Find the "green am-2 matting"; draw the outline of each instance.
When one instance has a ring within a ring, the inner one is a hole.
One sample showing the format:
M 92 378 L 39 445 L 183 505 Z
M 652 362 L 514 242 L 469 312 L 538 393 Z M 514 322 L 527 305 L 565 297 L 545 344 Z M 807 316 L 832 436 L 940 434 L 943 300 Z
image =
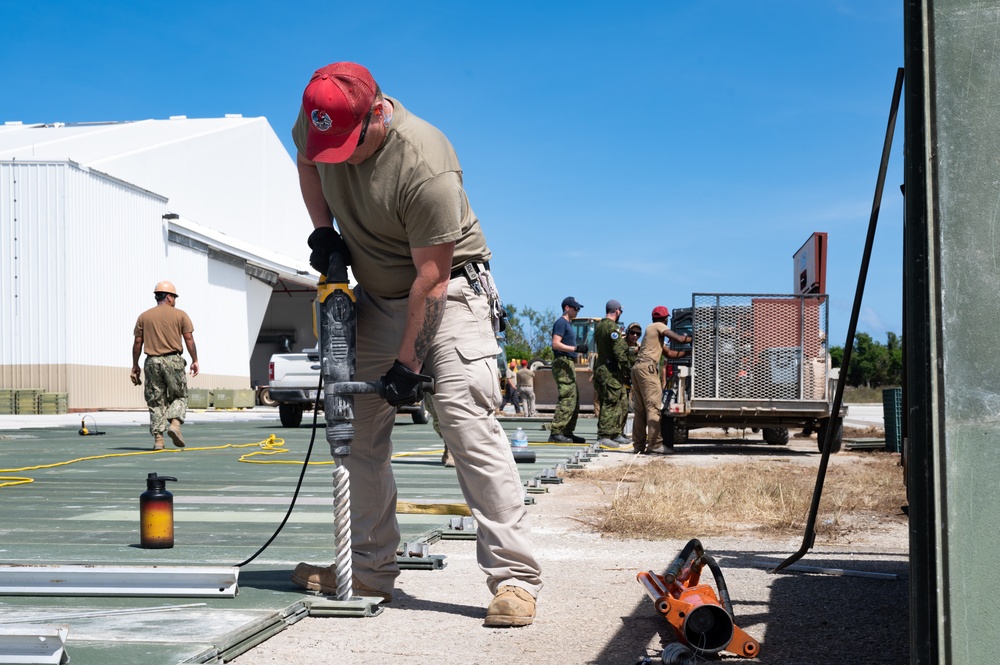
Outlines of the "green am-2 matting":
M 153 453 L 146 426 L 100 426 L 99 414 L 96 427 L 104 436 L 80 436 L 76 427 L 0 431 L 0 485 L 28 477 L 34 482 L 0 487 L 0 563 L 40 565 L 69 564 L 156 566 L 234 566 L 250 557 L 269 539 L 285 515 L 301 470 L 313 428 L 311 422 L 292 430 L 273 421 L 195 423 L 185 426 L 186 448 Z M 259 557 L 241 569 L 236 598 L 170 598 L 55 596 L 0 596 L 0 624 L 57 623 L 70 625 L 66 648 L 74 665 L 225 662 L 280 631 L 309 612 L 304 602 L 311 598 L 291 583 L 289 576 L 297 561 L 329 565 L 333 560 L 332 466 L 321 420 L 309 465 L 294 510 L 281 533 Z M 401 501 L 417 503 L 463 503 L 455 472 L 441 464 L 442 443 L 430 425 L 415 425 L 401 415 L 394 431 L 394 469 Z M 139 546 L 139 497 L 150 473 L 179 478 L 166 486 L 174 495 L 175 547 L 168 549 L 144 549 Z M 589 447 L 547 444 L 546 420 L 508 419 L 500 421 L 510 436 L 519 425 L 526 429 L 536 463 L 517 465 L 525 483 Z M 403 542 L 431 542 L 448 530 L 449 515 L 399 514 Z M 577 433 L 594 442 L 597 421 L 582 418 Z M 448 574 L 434 569 L 426 574 Z

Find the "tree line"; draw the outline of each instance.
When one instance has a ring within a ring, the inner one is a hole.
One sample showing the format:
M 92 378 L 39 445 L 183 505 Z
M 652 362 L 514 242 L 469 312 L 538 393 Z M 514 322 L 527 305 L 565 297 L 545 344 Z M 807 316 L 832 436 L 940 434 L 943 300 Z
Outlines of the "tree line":
M 856 333 L 851 356 L 851 364 L 844 375 L 846 385 L 872 388 L 896 386 L 902 386 L 902 340 L 896 333 L 888 332 L 885 346 L 866 333 Z M 835 346 L 830 348 L 830 353 L 833 367 L 842 367 L 844 348 Z
M 560 314 L 551 308 L 541 311 L 528 307 L 519 307 L 506 303 L 505 308 L 508 314 L 507 328 L 503 342 L 508 359 L 524 359 L 530 361 L 537 358 L 550 361 L 554 358 L 551 346 L 551 332 L 553 324 Z

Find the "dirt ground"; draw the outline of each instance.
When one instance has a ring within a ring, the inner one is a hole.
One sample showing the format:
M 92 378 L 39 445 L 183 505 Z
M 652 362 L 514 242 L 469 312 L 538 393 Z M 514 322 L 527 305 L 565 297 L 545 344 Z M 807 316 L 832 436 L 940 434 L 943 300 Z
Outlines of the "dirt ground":
M 663 572 L 687 540 L 652 541 L 603 538 L 585 525 L 586 517 L 609 500 L 601 485 L 574 477 L 542 494 L 530 510 L 536 554 L 542 565 L 545 586 L 539 597 L 537 622 L 526 628 L 501 630 L 481 625 L 490 596 L 476 562 L 473 541 L 442 541 L 433 545 L 430 553 L 447 555 L 447 567 L 436 571 L 405 571 L 399 576 L 395 602 L 374 618 L 306 618 L 234 660 L 237 665 L 339 663 L 447 664 L 466 665 L 503 663 L 631 665 L 642 662 L 660 663 L 660 653 L 673 637 L 669 624 L 657 615 L 635 576 L 639 571 Z M 759 657 L 747 660 L 724 652 L 712 660 L 783 665 L 818 665 L 875 662 L 890 665 L 909 663 L 907 534 L 905 520 L 896 517 L 884 520 L 858 519 L 848 534 L 832 542 L 818 542 L 796 563 L 837 573 L 767 571 L 800 549 L 803 536 L 765 539 L 757 535 L 707 536 L 691 533 L 720 564 L 734 607 L 737 625 L 760 643 Z M 816 437 L 792 440 L 788 446 L 773 447 L 714 439 L 682 446 L 668 459 L 677 466 L 766 459 L 794 460 L 818 468 Z M 591 461 L 587 467 L 645 463 L 651 458 L 610 451 Z M 833 456 L 830 464 L 850 464 L 855 452 Z

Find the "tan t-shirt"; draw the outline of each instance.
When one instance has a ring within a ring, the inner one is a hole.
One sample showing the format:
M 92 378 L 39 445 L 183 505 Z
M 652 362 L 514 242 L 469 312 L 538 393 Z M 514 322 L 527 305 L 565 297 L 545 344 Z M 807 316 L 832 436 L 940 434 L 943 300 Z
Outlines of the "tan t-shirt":
M 518 370 L 518 385 L 522 388 L 533 388 L 533 381 L 534 371 L 526 367 Z
M 463 185 L 461 168 L 453 148 L 441 131 L 406 110 L 397 100 L 389 98 L 393 105 L 393 118 L 386 139 L 374 155 L 359 165 L 317 163 L 325 198 L 352 255 L 352 272 L 365 290 L 378 296 L 395 298 L 407 295 L 416 276 L 411 249 L 456 242 L 452 268 L 457 268 L 471 261 L 487 261 L 491 256 L 478 220 L 469 204 Z M 297 149 L 304 155 L 309 121 L 302 109 L 291 133 Z
M 647 326 L 645 330 L 639 346 L 638 357 L 638 361 L 644 361 L 658 363 L 661 361 L 665 332 L 670 329 L 664 322 L 654 322 Z
M 155 306 L 139 315 L 134 330 L 134 336 L 143 338 L 143 351 L 150 356 L 160 356 L 176 352 L 183 353 L 183 334 L 194 332 L 192 321 L 184 311 L 164 304 Z

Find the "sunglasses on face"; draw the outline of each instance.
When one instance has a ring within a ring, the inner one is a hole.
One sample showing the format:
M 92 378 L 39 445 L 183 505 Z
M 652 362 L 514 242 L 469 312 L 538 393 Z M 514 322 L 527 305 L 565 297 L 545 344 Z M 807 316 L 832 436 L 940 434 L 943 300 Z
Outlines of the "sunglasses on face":
M 366 116 L 363 122 L 362 130 L 359 136 L 357 145 L 359 146 L 362 145 L 365 139 L 366 135 L 372 115 L 374 111 L 373 107 Z

